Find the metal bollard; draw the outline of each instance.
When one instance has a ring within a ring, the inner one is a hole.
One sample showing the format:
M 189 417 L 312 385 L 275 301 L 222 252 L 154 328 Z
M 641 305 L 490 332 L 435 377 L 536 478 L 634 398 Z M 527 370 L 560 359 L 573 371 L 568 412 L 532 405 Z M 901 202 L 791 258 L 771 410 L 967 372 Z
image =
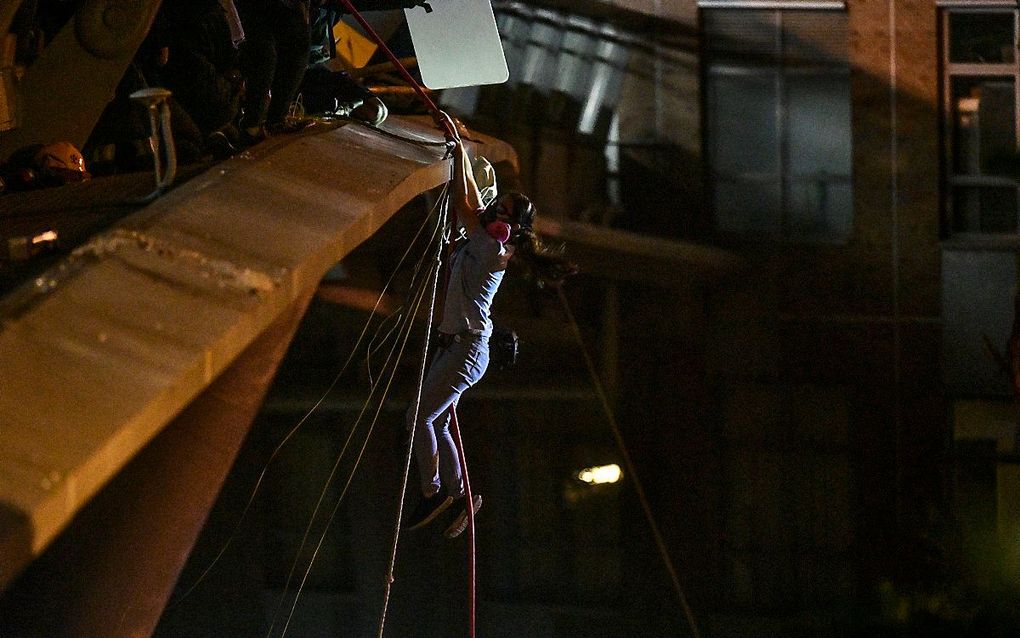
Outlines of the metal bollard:
M 172 93 L 167 89 L 156 87 L 137 90 L 131 94 L 130 98 L 145 106 L 149 114 L 151 132 L 149 140 L 153 154 L 156 189 L 152 196 L 157 196 L 170 186 L 174 180 L 176 172 L 176 153 L 171 128 L 171 117 L 170 108 L 167 100 Z M 161 156 L 161 146 L 165 157 L 166 164 L 164 168 Z

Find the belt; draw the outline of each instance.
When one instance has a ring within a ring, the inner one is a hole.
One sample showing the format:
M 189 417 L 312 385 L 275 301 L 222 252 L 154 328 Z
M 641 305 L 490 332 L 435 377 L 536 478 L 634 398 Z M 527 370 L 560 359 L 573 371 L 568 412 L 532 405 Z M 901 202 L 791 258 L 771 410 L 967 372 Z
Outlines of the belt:
M 479 338 L 481 335 L 478 333 L 470 330 L 466 330 L 459 333 L 452 334 L 439 331 L 438 333 L 437 340 L 440 346 L 445 349 L 450 347 L 455 343 L 459 343 L 466 340 Z

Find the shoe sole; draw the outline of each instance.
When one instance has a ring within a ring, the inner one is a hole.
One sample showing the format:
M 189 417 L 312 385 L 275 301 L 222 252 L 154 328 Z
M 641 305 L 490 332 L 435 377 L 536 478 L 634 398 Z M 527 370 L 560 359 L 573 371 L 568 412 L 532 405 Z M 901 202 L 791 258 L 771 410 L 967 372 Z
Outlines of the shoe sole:
M 424 519 L 412 526 L 407 528 L 406 531 L 411 531 L 419 529 L 427 525 L 453 504 L 454 500 L 453 498 L 448 496 L 443 502 Z
M 462 534 L 467 527 L 469 521 L 466 507 L 465 510 L 459 514 L 444 532 L 444 536 L 449 539 L 455 538 Z M 482 505 L 482 496 L 479 494 L 473 496 L 473 513 L 477 513 Z

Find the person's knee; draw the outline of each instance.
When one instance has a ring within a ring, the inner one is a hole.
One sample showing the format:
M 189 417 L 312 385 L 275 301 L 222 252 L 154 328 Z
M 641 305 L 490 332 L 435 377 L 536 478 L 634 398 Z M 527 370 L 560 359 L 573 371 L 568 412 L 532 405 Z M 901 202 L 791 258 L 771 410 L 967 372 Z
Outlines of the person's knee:
M 416 435 L 433 429 L 435 421 L 420 411 L 415 419 L 414 407 L 412 406 L 405 415 L 405 423 L 408 430 L 415 429 Z

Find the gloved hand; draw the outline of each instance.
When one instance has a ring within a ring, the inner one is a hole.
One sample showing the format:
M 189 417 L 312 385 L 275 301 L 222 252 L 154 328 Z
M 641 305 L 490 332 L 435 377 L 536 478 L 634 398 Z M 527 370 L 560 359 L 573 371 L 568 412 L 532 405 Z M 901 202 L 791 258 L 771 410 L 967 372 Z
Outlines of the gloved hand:
M 434 117 L 437 124 L 443 131 L 448 143 L 455 144 L 461 143 L 461 136 L 456 120 L 444 111 L 438 111 Z

